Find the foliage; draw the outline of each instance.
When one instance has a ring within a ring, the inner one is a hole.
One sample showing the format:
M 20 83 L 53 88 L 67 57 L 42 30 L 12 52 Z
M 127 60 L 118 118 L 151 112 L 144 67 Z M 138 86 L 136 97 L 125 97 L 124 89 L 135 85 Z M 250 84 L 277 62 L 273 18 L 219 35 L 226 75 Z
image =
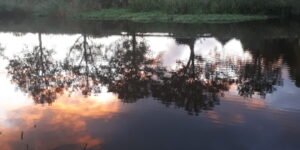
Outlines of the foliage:
M 187 23 L 225 23 L 238 22 L 254 20 L 260 20 L 267 19 L 270 17 L 263 15 L 251 15 L 229 14 L 176 14 L 168 14 L 156 11 L 150 12 L 133 12 L 127 9 L 104 9 L 100 11 L 89 12 L 80 14 L 77 17 L 81 19 L 88 20 L 128 20 L 138 22 L 164 22 Z
M 118 0 L 21 0 L 23 1 L 17 0 L 0 0 L 0 7 L 3 12 L 7 11 L 11 12 L 12 11 L 20 11 L 30 13 L 37 16 L 66 16 L 71 15 L 75 13 L 87 11 L 98 10 L 98 9 L 116 7 L 121 7 L 120 1 Z
M 229 14 L 257 14 L 272 15 L 291 16 L 300 15 L 300 0 L 21 0 L 0 0 L 0 13 L 7 12 L 20 12 L 20 14 L 26 12 L 30 13 L 34 15 L 43 16 L 66 16 L 71 15 L 82 12 L 100 10 L 104 8 L 123 8 L 125 7 L 137 12 L 153 11 L 157 11 L 169 14 L 209 14 L 214 13 Z
M 150 0 L 152 1 L 146 0 L 129 0 L 129 6 L 132 10 L 139 11 L 150 11 L 157 10 L 168 13 L 177 14 L 211 13 L 232 13 L 253 14 L 257 14 L 280 15 L 299 15 L 300 13 L 299 11 L 300 3 L 298 0 Z

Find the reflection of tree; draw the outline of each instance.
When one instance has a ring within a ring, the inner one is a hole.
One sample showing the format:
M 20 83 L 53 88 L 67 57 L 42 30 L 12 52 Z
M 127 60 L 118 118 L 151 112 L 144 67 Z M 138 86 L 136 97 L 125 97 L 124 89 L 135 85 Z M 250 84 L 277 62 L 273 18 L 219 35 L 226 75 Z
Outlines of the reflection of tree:
M 149 89 L 149 85 L 151 80 L 152 65 L 153 61 L 147 58 L 146 56 L 149 51 L 148 47 L 144 41 L 137 41 L 136 35 L 134 33 L 131 38 L 124 38 L 118 41 L 109 47 L 107 51 L 113 52 L 111 58 L 109 58 L 108 67 L 103 67 L 105 71 L 105 75 L 107 79 L 108 87 L 109 91 L 117 93 L 122 100 L 129 103 L 135 101 L 140 98 L 142 98 L 149 95 L 150 93 Z
M 281 71 L 281 66 L 273 62 L 264 62 L 263 58 L 259 56 L 256 56 L 252 62 L 253 63 L 248 63 L 244 65 L 241 69 L 238 84 L 239 82 L 238 90 L 240 95 L 243 96 L 248 97 L 252 97 L 252 95 L 257 94 L 261 96 L 263 98 L 265 98 L 266 94 L 271 93 L 276 90 L 274 86 L 275 85 L 280 85 L 282 84 Z
M 189 74 L 193 77 L 195 77 L 195 60 L 201 61 L 201 57 L 196 57 L 195 54 L 194 47 L 195 43 L 195 39 L 178 38 L 176 39 L 177 43 L 182 44 L 187 44 L 190 48 L 190 56 L 188 62 L 186 66 L 183 66 L 184 70 L 184 72 Z
M 153 96 L 157 98 L 161 101 L 168 106 L 173 103 L 177 106 L 181 108 L 182 107 L 191 114 L 197 114 L 203 110 L 208 110 L 215 106 L 214 105 L 218 103 L 218 95 L 219 89 L 215 88 L 213 84 L 191 78 L 186 74 L 181 71 L 176 72 L 172 72 L 170 77 L 161 77 L 161 82 L 153 85 L 152 88 Z
M 0 45 L 0 57 L 1 57 L 5 58 L 4 54 L 3 54 L 5 49 L 3 48 L 1 44 Z
M 97 44 L 91 40 L 86 34 L 79 37 L 70 49 L 68 54 L 64 61 L 60 63 L 55 63 L 51 57 L 53 52 L 44 48 L 41 34 L 39 34 L 39 45 L 35 47 L 31 52 L 26 52 L 24 56 L 11 59 L 8 68 L 8 73 L 12 75 L 12 81 L 16 83 L 21 90 L 32 96 L 36 103 L 50 103 L 55 100 L 57 96 L 65 90 L 69 92 L 79 91 L 86 96 L 93 94 L 100 93 L 100 85 L 107 85 L 108 90 L 119 95 L 119 98 L 125 102 L 129 103 L 148 96 L 152 96 L 158 99 L 167 106 L 174 105 L 178 107 L 183 108 L 191 114 L 197 114 L 203 110 L 209 110 L 219 103 L 219 94 L 228 90 L 230 85 L 234 82 L 233 78 L 237 80 L 239 94 L 246 97 L 250 97 L 256 93 L 263 97 L 268 93 L 275 91 L 274 85 L 282 84 L 280 63 L 273 61 L 266 61 L 266 57 L 257 53 L 253 57 L 253 62 L 246 63 L 220 59 L 216 56 L 215 61 L 208 61 L 196 54 L 194 49 L 195 39 L 191 38 L 176 38 L 177 44 L 185 44 L 189 46 L 190 50 L 190 54 L 187 61 L 178 61 L 177 69 L 171 69 L 160 64 L 159 57 L 156 60 L 149 57 L 149 48 L 143 38 L 138 38 L 134 33 L 127 37 L 124 37 L 107 47 L 104 55 L 101 44 Z
M 66 79 L 69 86 L 72 90 L 72 91 L 79 90 L 83 93 L 82 94 L 87 96 L 92 94 L 93 93 L 99 93 L 100 91 L 100 86 L 99 88 L 100 81 L 99 77 L 100 72 L 97 66 L 96 66 L 99 61 L 102 52 L 101 51 L 101 47 L 103 46 L 95 44 L 91 41 L 89 41 L 87 35 L 84 35 L 79 37 L 71 48 L 68 55 L 63 64 L 63 69 L 69 73 Z
M 281 63 L 282 57 L 287 58 L 287 56 L 294 55 L 293 51 L 293 43 L 286 39 L 271 39 L 263 40 L 259 42 L 245 41 L 245 46 L 249 47 L 250 50 L 253 56 L 253 61 L 242 65 L 239 74 L 239 85 L 238 89 L 240 96 L 251 97 L 255 94 L 260 95 L 263 99 L 266 95 L 266 94 L 274 92 L 276 90 L 274 86 L 283 84 L 282 83 L 281 71 L 282 61 Z M 289 62 L 294 59 L 288 59 L 284 59 Z
M 277 44 L 275 46 L 280 48 L 283 54 L 282 54 L 284 62 L 289 68 L 289 73 L 290 77 L 295 83 L 297 87 L 300 87 L 300 47 L 300 39 L 298 38 L 292 38 L 288 39 L 283 39 L 272 42 Z
M 153 96 L 157 98 L 161 101 L 168 106 L 174 104 L 178 107 L 183 108 L 191 114 L 197 114 L 203 110 L 208 110 L 213 108 L 215 104 L 219 103 L 218 93 L 223 90 L 227 90 L 228 86 L 231 82 L 225 79 L 220 79 L 211 76 L 215 70 L 210 66 L 206 66 L 205 71 L 201 64 L 202 60 L 200 56 L 196 56 L 194 50 L 194 40 L 184 39 L 177 39 L 177 42 L 183 44 L 188 44 L 191 51 L 189 59 L 186 65 L 179 63 L 183 66 L 180 69 L 172 71 L 168 71 L 162 68 L 158 72 L 159 81 L 152 85 L 152 90 Z M 203 72 L 209 79 L 207 80 L 203 79 Z
M 49 50 L 43 47 L 42 42 L 42 36 L 40 32 L 38 35 L 39 45 L 33 48 L 32 52 L 26 52 L 23 57 L 18 56 L 10 60 L 7 68 L 9 73 L 12 77 L 12 82 L 16 83 L 21 90 L 29 94 L 33 98 L 36 103 L 52 103 L 56 98 L 58 93 L 63 92 L 64 83 L 60 80 L 61 76 L 59 74 L 61 70 L 58 69 L 58 64 L 53 61 L 51 57 L 53 52 L 52 50 Z

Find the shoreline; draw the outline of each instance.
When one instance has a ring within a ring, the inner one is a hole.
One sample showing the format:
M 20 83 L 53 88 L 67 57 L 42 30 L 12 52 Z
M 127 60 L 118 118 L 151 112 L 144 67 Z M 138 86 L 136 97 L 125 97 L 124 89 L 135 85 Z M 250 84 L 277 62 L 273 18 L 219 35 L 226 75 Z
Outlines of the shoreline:
M 171 14 L 163 13 L 158 11 L 146 12 L 133 12 L 128 9 L 101 9 L 103 10 L 88 12 L 80 13 L 73 16 L 73 18 L 81 20 L 93 20 L 116 21 L 124 21 L 143 22 L 147 23 L 148 22 L 174 23 L 231 23 L 251 21 L 255 21 L 272 19 L 276 17 L 274 17 L 263 15 L 256 15 L 234 14 Z

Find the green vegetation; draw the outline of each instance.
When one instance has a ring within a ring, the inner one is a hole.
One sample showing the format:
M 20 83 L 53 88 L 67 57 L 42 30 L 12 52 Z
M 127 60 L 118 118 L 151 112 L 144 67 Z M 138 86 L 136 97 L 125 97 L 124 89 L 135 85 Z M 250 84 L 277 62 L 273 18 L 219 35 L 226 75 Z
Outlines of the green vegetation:
M 79 19 L 96 20 L 126 20 L 138 22 L 165 22 L 188 23 L 216 23 L 237 22 L 253 20 L 260 20 L 269 18 L 268 16 L 258 15 L 249 15 L 227 14 L 168 14 L 156 11 L 150 12 L 133 12 L 127 9 L 101 9 L 103 10 L 93 12 L 83 13 L 77 16 Z
M 25 13 L 30 14 L 34 16 L 50 16 L 61 17 L 70 16 L 77 13 L 88 11 L 98 10 L 104 8 L 121 7 L 121 3 L 119 1 L 121 0 L 0 0 L 0 13 L 4 13 L 11 12 L 18 13 L 21 15 Z
M 277 15 L 282 15 L 286 16 L 293 15 L 300 15 L 300 0 L 129 0 L 129 8 L 135 11 L 159 11 L 172 14 L 194 14 L 205 13 L 203 14 L 212 13 L 218 13 L 225 14 L 229 13 L 240 14 L 254 14 Z
M 29 14 L 32 16 L 46 16 L 65 17 L 76 16 L 81 19 L 121 20 L 144 21 L 175 22 L 187 22 L 191 23 L 196 22 L 231 22 L 266 19 L 271 16 L 290 17 L 300 16 L 300 0 L 0 0 L 0 15 L 5 16 L 2 14 L 16 13 L 21 15 L 25 14 Z

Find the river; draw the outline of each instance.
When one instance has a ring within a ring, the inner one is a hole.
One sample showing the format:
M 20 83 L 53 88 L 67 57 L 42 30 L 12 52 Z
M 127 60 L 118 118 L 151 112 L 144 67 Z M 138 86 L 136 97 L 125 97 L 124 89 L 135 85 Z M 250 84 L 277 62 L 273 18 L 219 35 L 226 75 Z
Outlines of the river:
M 247 150 L 299 150 L 300 142 L 300 22 L 267 21 L 226 24 L 173 24 L 151 23 L 109 22 L 39 19 L 0 19 L 0 142 L 1 150 L 18 150 L 22 149 L 33 150 L 117 150 L 121 149 L 136 150 L 152 150 L 156 149 L 167 150 L 217 150 L 221 149 L 230 150 L 234 149 Z

